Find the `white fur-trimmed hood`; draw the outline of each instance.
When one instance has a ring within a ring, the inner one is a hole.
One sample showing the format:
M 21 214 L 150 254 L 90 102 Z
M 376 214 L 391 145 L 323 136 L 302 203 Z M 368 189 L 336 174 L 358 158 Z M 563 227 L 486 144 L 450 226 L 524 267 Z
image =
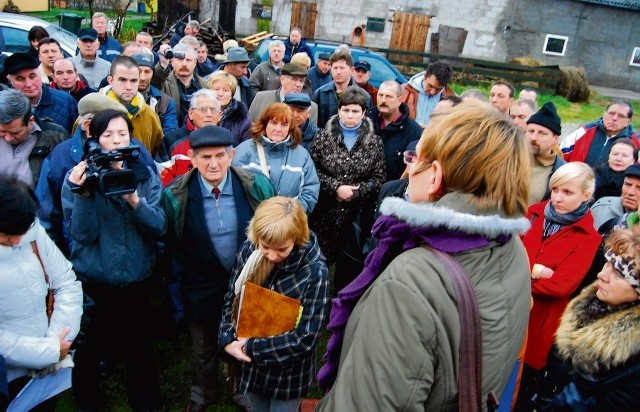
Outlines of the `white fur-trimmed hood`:
M 390 197 L 385 199 L 380 206 L 380 212 L 385 215 L 392 215 L 405 221 L 412 226 L 429 227 L 438 227 L 443 226 L 449 229 L 471 234 L 476 234 L 494 238 L 500 235 L 521 234 L 526 232 L 531 225 L 526 218 L 506 218 L 497 214 L 489 215 L 484 215 L 462 212 L 449 207 L 453 205 L 458 205 L 467 210 L 471 207 L 467 204 L 468 197 L 462 194 L 451 193 L 444 196 L 455 202 L 447 201 L 447 206 L 442 206 L 440 202 L 430 203 L 411 203 L 399 198 Z

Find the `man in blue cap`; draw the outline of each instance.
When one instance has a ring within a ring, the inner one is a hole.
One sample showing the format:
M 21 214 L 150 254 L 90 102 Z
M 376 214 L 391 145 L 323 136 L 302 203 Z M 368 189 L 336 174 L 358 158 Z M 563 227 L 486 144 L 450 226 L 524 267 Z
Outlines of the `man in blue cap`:
M 331 65 L 330 60 L 331 54 L 325 52 L 319 54 L 317 63 L 309 69 L 307 76 L 311 83 L 313 93 L 319 88 L 324 85 L 332 81 L 331 72 L 330 73 Z
M 175 101 L 169 95 L 157 88 L 151 85 L 151 81 L 153 77 L 155 66 L 153 56 L 149 54 L 138 53 L 131 56 L 139 66 L 140 78 L 138 84 L 138 90 L 143 96 L 145 101 L 159 116 L 162 126 L 163 132 L 165 136 L 170 133 L 178 129 L 178 119 Z
M 304 148 L 310 151 L 313 140 L 319 129 L 315 123 L 310 118 L 311 107 L 313 103 L 309 95 L 305 93 L 290 93 L 285 96 L 284 101 L 293 111 L 295 121 L 302 134 L 302 139 L 300 143 Z
M 247 225 L 259 203 L 273 196 L 274 192 L 269 180 L 261 174 L 254 175 L 244 169 L 230 166 L 234 155 L 235 139 L 228 130 L 217 126 L 205 126 L 192 132 L 189 137 L 191 148 L 188 153 L 194 168 L 177 179 L 166 188 L 163 195 L 163 205 L 169 221 L 169 244 L 171 252 L 180 264 L 182 273 L 173 275 L 183 278 L 181 286 L 193 349 L 191 399 L 187 411 L 203 411 L 215 401 L 218 391 L 217 385 L 218 379 L 217 334 L 224 297 L 228 289 L 231 271 L 237 252 L 246 238 Z
M 79 29 L 77 44 L 79 53 L 70 59 L 74 64 L 78 73 L 82 74 L 86 79 L 89 87 L 98 90 L 102 79 L 106 77 L 109 73 L 111 62 L 98 56 L 98 50 L 100 47 L 100 43 L 98 39 L 98 33 L 93 27 Z
M 372 102 L 372 106 L 377 106 L 377 97 L 378 89 L 373 86 L 369 82 L 371 75 L 371 64 L 364 60 L 360 60 L 355 62 L 352 70 L 352 75 L 355 83 L 368 93 L 371 97 Z

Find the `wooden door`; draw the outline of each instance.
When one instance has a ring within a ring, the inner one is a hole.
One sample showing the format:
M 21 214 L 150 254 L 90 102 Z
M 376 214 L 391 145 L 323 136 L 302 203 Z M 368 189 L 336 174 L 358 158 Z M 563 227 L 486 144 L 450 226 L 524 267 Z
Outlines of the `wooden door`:
M 315 34 L 315 27 L 317 11 L 317 3 L 295 2 L 292 2 L 291 20 L 291 24 L 290 28 L 299 27 L 302 31 L 303 38 L 314 38 Z
M 389 45 L 389 49 L 394 49 L 424 53 L 425 49 L 430 20 L 430 16 L 419 14 L 414 14 L 404 13 L 396 11 L 393 17 L 393 26 Z M 391 54 L 387 57 L 391 60 L 400 60 L 408 62 L 421 62 L 422 58 L 418 56 L 411 56 L 405 55 Z

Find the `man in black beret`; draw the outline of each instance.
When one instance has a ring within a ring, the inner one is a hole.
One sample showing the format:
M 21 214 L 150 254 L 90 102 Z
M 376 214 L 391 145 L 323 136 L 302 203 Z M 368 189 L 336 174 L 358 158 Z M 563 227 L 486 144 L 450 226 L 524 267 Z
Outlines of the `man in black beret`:
M 527 122 L 526 135 L 530 143 L 534 157 L 529 195 L 529 205 L 551 198 L 548 184 L 552 174 L 562 165 L 566 163 L 561 155 L 558 155 L 559 151 L 558 144 L 561 131 L 561 120 L 553 103 L 547 101 L 540 110 L 532 115 Z
M 247 225 L 260 202 L 275 195 L 269 179 L 260 174 L 254 175 L 244 169 L 230 166 L 235 152 L 233 146 L 235 139 L 227 129 L 216 126 L 205 126 L 192 132 L 189 137 L 191 148 L 188 152 L 194 168 L 168 185 L 163 194 L 163 205 L 169 221 L 169 244 L 172 255 L 180 264 L 181 272 L 172 274 L 179 280 L 193 346 L 191 399 L 187 411 L 201 411 L 214 402 L 218 392 L 217 384 L 218 380 L 217 335 L 224 298 L 228 288 L 232 268 L 236 254 L 246 238 Z
M 286 95 L 290 93 L 301 93 L 306 80 L 307 71 L 300 65 L 293 63 L 286 63 L 280 70 L 280 79 L 281 87 L 276 90 L 266 90 L 257 93 L 249 109 L 249 116 L 253 122 L 257 121 L 260 117 L 264 109 L 274 103 L 284 102 Z M 314 124 L 317 120 L 317 105 L 312 102 L 310 116 Z
M 4 73 L 7 77 L 13 89 L 20 91 L 28 97 L 34 113 L 37 117 L 44 120 L 48 119 L 61 126 L 70 133 L 74 122 L 78 116 L 77 103 L 74 98 L 65 92 L 53 89 L 43 83 L 38 69 L 39 63 L 34 57 L 27 53 L 15 53 L 5 60 L 4 67 Z
M 311 67 L 308 71 L 308 77 L 311 83 L 312 88 L 312 92 L 314 92 L 320 87 L 331 82 L 332 80 L 330 71 L 331 67 L 330 59 L 331 55 L 330 53 L 320 53 L 316 65 Z

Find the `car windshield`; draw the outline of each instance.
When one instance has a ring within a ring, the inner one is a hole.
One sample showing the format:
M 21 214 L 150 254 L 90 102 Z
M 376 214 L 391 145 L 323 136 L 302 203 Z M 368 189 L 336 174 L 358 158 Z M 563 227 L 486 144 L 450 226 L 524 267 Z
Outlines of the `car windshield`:
M 63 42 L 67 44 L 75 45 L 77 38 L 74 34 L 66 30 L 54 25 L 49 25 L 45 28 L 51 37 L 59 41 L 59 42 Z

